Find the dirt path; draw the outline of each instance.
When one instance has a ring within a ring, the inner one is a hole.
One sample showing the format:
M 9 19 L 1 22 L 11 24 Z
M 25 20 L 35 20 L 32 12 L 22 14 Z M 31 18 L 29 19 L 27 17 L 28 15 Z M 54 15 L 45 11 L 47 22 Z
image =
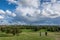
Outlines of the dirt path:
M 60 35 L 57 35 L 56 38 L 56 40 L 60 40 Z
M 56 40 L 60 40 L 60 32 L 56 33 L 55 32 L 55 36 Z
M 48 36 L 52 37 L 56 40 L 60 40 L 60 32 L 50 32 L 49 31 Z

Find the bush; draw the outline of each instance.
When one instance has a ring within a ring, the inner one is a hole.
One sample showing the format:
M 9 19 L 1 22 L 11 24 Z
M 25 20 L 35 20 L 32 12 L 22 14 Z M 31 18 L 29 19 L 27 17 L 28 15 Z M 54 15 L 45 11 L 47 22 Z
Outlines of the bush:
M 2 26 L 0 30 L 2 31 L 0 32 L 5 32 L 5 28 L 3 27 Z
M 6 31 L 6 33 L 11 33 L 11 30 L 13 29 L 7 28 Z
M 17 28 L 13 28 L 12 30 L 12 34 L 14 35 L 18 34 L 16 35 L 19 35 L 19 33 L 23 32 Z

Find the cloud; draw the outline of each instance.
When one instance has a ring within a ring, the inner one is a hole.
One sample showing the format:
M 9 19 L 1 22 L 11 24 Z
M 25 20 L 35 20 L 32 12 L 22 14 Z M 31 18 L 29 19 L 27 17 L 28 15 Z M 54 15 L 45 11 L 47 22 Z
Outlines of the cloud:
M 16 14 L 8 10 L 6 10 L 6 14 L 7 14 L 14 17 L 16 16 Z
M 16 18 L 16 14 L 8 10 L 4 11 L 5 10 L 0 9 L 0 24 L 10 24 L 14 18 L 15 16 Z
M 9 2 L 9 4 L 18 2 L 15 0 L 5 0 Z
M 3 16 L 7 16 L 5 15 L 9 16 L 7 15 L 14 17 L 16 16 L 16 14 L 8 10 L 4 11 L 5 10 L 0 9 L 0 15 Z
M 53 1 L 51 0 L 51 2 L 50 3 L 44 3 L 42 5 L 43 8 L 42 8 L 42 13 L 41 13 L 41 9 L 39 7 L 40 6 L 40 3 L 39 0 L 33 0 L 32 2 L 31 0 L 22 0 L 20 1 L 18 0 L 19 4 L 17 4 L 18 6 L 16 7 L 16 11 L 19 12 L 20 15 L 22 15 L 23 17 L 26 18 L 27 20 L 32 21 L 34 20 L 34 21 L 38 21 L 39 20 L 39 17 L 41 19 L 41 17 L 47 18 L 48 17 L 48 18 L 57 18 L 57 17 L 60 17 L 59 11 L 60 9 L 59 8 L 60 7 L 60 4 L 59 3 L 56 3 L 56 0 Z M 37 16 L 40 15 L 40 16 Z M 33 3 L 31 4 L 31 3 Z M 29 14 L 27 15 L 27 14 Z M 41 15 L 41 14 L 43 14 Z M 30 3 L 29 2 L 30 2 Z M 52 4 L 53 3 L 53 4 Z M 58 9 L 57 8 L 58 8 Z M 29 16 L 28 16 L 29 15 Z M 38 20 L 37 20 L 38 19 Z
M 29 21 L 32 20 L 33 21 L 33 19 L 36 20 L 38 19 L 39 20 L 39 17 L 41 18 L 41 17 L 49 17 L 49 18 L 55 18 L 60 16 L 59 11 L 60 10 L 59 7 L 60 7 L 60 4 L 59 3 L 56 3 L 56 0 L 54 0 L 53 1 L 51 0 L 51 3 L 44 3 L 42 5 L 43 8 L 42 8 L 42 13 L 41 13 L 41 9 L 39 8 L 41 5 L 40 5 L 40 0 L 17 0 L 17 1 L 15 0 L 13 1 L 14 4 L 14 1 L 18 2 L 16 3 L 18 6 L 16 7 L 16 13 L 19 13 L 19 15 L 23 16 L 24 18 L 26 18 L 27 20 L 29 20 Z M 11 2 L 11 0 L 9 2 Z M 52 3 L 54 4 L 52 5 Z M 40 16 L 38 16 L 39 14 Z M 52 15 L 54 15 L 53 17 Z M 41 15 L 42 14 L 42 15 Z M 55 14 L 56 14 L 56 15 Z
M 40 3 L 41 0 L 16 0 L 18 1 L 14 0 L 12 1 L 10 0 L 9 3 L 15 3 L 17 5 L 17 6 L 14 12 L 16 13 L 16 18 L 14 19 L 18 18 L 19 19 L 15 21 L 17 21 L 22 19 L 22 21 L 34 22 L 35 24 L 36 21 L 41 22 L 42 19 L 43 21 L 48 19 L 52 20 L 50 19 L 55 19 L 59 17 L 60 17 L 60 3 L 56 0 L 51 0 L 51 2 L 43 2 L 40 6 L 41 1 Z M 16 1 L 17 2 L 15 2 L 15 1 Z
M 20 13 L 19 14 L 28 20 L 38 20 L 36 18 L 39 13 L 40 15 L 40 9 L 31 8 L 27 7 L 25 8 L 21 7 L 17 7 L 16 11 Z
M 20 5 L 26 5 L 26 6 L 38 8 L 40 5 L 40 4 L 39 0 L 19 0 L 21 1 L 17 0 L 19 1 L 19 4 L 18 5 L 22 4 Z
M 5 17 L 1 16 L 0 15 L 0 19 L 3 19 Z
M 60 8 L 59 10 L 60 4 L 58 3 L 54 3 L 53 6 L 50 2 L 50 4 L 46 4 L 42 5 L 44 6 L 43 12 L 42 10 L 42 13 L 45 17 L 54 18 L 60 17 L 60 13 L 59 15 L 60 11 Z
M 21 16 L 30 21 L 37 21 L 37 17 L 40 13 L 40 9 L 39 8 L 40 4 L 39 0 L 18 0 L 17 3 L 18 1 L 17 5 L 18 5 L 15 10 L 16 10 L 16 13 L 18 13 L 19 17 Z
M 57 2 L 57 0 L 51 0 L 52 4 L 53 3 Z
M 0 19 L 3 19 L 5 14 L 5 12 L 4 11 L 0 9 Z
M 5 12 L 4 11 L 0 9 L 0 14 L 5 14 Z

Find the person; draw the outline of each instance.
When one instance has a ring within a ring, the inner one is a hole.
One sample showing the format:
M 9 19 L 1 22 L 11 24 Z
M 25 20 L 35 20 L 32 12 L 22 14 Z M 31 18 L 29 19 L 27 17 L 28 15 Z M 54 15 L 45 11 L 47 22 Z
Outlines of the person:
M 40 31 L 40 35 L 41 37 L 41 33 Z
M 45 32 L 46 37 L 47 36 L 47 32 Z

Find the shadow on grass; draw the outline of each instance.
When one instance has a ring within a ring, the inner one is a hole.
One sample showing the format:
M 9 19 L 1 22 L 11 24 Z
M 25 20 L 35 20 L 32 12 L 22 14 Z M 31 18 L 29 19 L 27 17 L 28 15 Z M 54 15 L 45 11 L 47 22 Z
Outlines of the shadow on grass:
M 13 37 L 13 35 L 7 34 L 0 34 L 0 37 Z

